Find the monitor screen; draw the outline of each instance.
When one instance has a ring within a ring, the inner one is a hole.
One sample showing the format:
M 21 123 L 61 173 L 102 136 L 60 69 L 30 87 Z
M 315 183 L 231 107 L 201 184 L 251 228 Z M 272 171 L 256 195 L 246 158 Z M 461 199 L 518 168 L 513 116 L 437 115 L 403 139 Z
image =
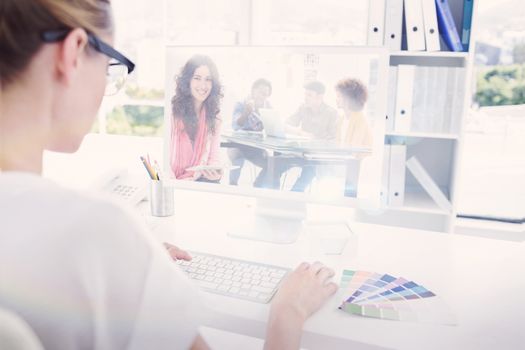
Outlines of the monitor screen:
M 330 203 L 364 203 L 368 206 L 380 206 L 388 69 L 388 53 L 384 48 L 312 46 L 279 47 L 235 46 L 167 46 L 166 79 L 164 170 L 183 185 L 190 182 L 196 186 L 204 183 L 216 185 L 216 190 L 258 196 L 288 195 L 311 201 Z

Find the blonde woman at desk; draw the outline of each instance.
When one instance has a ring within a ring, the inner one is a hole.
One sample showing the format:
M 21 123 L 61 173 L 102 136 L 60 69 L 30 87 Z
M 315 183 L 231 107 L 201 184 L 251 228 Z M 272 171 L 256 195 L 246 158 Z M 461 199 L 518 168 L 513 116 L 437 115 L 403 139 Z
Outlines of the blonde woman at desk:
M 222 96 L 218 70 L 215 64 L 208 56 L 200 55 L 195 55 L 188 60 L 176 78 L 176 91 L 172 101 L 172 110 L 170 162 L 174 176 L 178 179 L 208 182 L 219 182 L 223 171 L 219 169 L 212 169 L 193 172 L 190 168 L 201 165 L 220 165 L 219 149 L 220 145 L 220 130 L 221 124 L 218 115 Z
M 120 80 L 133 70 L 134 64 L 113 48 L 113 21 L 109 1 L 100 0 L 2 0 L 0 7 L 0 139 L 0 307 L 18 315 L 28 324 L 46 349 L 206 349 L 207 345 L 198 334 L 200 305 L 197 290 L 173 262 L 162 245 L 155 241 L 132 215 L 118 206 L 99 198 L 64 188 L 41 177 L 44 150 L 74 153 L 93 123 L 107 83 Z M 298 349 L 303 323 L 337 288 L 327 281 L 333 272 L 319 263 L 303 264 L 288 276 L 273 301 L 268 324 L 266 349 Z M 184 257 L 184 253 L 177 249 L 170 249 L 173 257 Z

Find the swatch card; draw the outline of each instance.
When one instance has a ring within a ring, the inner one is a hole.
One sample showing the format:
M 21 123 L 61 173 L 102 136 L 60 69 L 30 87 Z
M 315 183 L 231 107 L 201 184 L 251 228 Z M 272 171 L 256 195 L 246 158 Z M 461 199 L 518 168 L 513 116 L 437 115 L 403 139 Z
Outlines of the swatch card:
M 362 271 L 344 270 L 341 278 L 341 282 L 340 286 L 342 290 L 344 290 L 345 295 L 351 296 L 345 301 L 351 301 L 360 296 L 365 292 L 359 289 L 363 284 L 367 280 L 371 277 L 377 277 L 381 275 L 372 272 L 366 271 Z
M 338 308 L 350 314 L 383 319 L 406 321 L 422 321 L 435 322 L 443 324 L 452 324 L 450 315 L 432 307 L 436 305 L 435 294 L 423 286 L 419 284 L 401 277 L 397 278 L 391 275 L 365 271 L 344 270 L 341 279 L 341 289 L 347 297 Z M 424 301 L 429 299 L 433 301 Z
M 400 278 L 397 278 L 391 282 L 380 288 L 371 293 L 364 294 L 355 299 L 354 302 L 359 302 L 370 297 L 383 292 L 387 291 L 391 289 L 409 282 L 408 280 L 402 277 L 398 277 Z
M 435 296 L 435 294 L 424 287 L 413 282 L 407 282 L 407 283 L 365 298 L 357 300 L 353 303 L 364 304 L 382 302 L 387 300 L 391 301 L 410 300 L 418 299 L 427 298 Z
M 408 302 L 396 302 L 388 301 L 376 304 L 368 304 L 364 305 L 349 303 L 345 303 L 339 308 L 350 314 L 361 316 L 388 320 L 432 323 L 444 325 L 457 325 L 457 321 L 455 316 L 449 309 L 447 305 L 439 298 L 428 298 L 415 300 Z
M 382 274 L 366 271 L 362 271 L 344 270 L 343 273 L 340 286 L 344 290 L 346 295 L 349 295 L 347 302 L 355 302 L 358 300 L 364 299 L 367 297 L 398 286 L 405 283 L 410 282 L 403 278 L 396 278 L 388 274 Z
M 347 300 L 349 302 L 354 302 L 357 300 L 366 298 L 367 296 L 376 294 L 383 290 L 385 286 L 390 285 L 393 281 L 398 280 L 395 277 L 388 274 L 379 274 L 375 273 L 370 275 L 368 279 L 365 280 Z

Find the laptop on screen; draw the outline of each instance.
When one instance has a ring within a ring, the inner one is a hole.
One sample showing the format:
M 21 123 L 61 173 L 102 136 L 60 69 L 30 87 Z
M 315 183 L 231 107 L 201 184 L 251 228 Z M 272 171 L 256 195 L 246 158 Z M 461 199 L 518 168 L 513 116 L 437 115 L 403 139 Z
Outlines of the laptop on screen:
M 284 122 L 278 113 L 275 109 L 263 108 L 258 109 L 259 116 L 264 126 L 264 129 L 267 136 L 284 139 L 303 140 L 308 140 L 309 138 L 305 136 L 294 134 L 286 133 L 286 127 Z

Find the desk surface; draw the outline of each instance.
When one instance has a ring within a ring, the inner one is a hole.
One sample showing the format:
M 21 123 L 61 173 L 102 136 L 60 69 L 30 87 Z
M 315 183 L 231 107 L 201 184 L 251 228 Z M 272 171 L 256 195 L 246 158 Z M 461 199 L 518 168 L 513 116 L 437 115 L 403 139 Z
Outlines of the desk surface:
M 223 139 L 227 141 L 241 144 L 285 153 L 289 153 L 303 155 L 317 155 L 326 157 L 335 156 L 345 159 L 354 159 L 356 154 L 368 154 L 372 152 L 371 148 L 359 147 L 351 147 L 338 145 L 335 141 L 310 139 L 290 139 L 271 137 L 266 136 L 262 133 L 257 132 L 235 131 L 224 130 L 221 135 Z
M 232 257 L 293 267 L 301 261 L 318 259 L 340 271 L 345 268 L 383 272 L 410 278 L 426 286 L 437 294 L 447 303 L 457 319 L 457 326 L 380 320 L 349 315 L 337 309 L 344 296 L 339 293 L 306 323 L 303 346 L 310 349 L 345 348 L 352 346 L 365 349 L 384 348 L 423 349 L 488 349 L 496 348 L 515 349 L 525 344 L 525 303 L 521 296 L 525 291 L 525 278 L 522 270 L 525 265 L 525 248 L 523 244 L 357 223 L 351 224 L 357 238 L 347 245 L 343 254 L 338 256 L 324 256 L 313 253 L 307 236 L 303 234 L 295 244 L 281 245 L 229 238 L 226 233 L 237 215 L 244 215 L 245 202 L 230 196 L 195 192 L 176 191 L 176 214 L 169 218 L 155 218 L 157 225 L 153 232 L 159 239 L 169 241 L 187 249 Z M 207 322 L 208 326 L 262 338 L 269 306 L 205 293 L 204 297 L 212 311 Z M 206 213 L 206 221 L 197 212 Z
M 519 349 L 525 344 L 525 302 L 522 297 L 525 293 L 525 243 L 501 241 L 357 223 L 351 224 L 357 239 L 347 245 L 341 256 L 320 256 L 312 250 L 307 236 L 303 235 L 293 245 L 278 245 L 230 238 L 226 233 L 239 216 L 245 214 L 247 199 L 201 192 L 176 191 L 174 216 L 166 218 L 154 218 L 147 215 L 149 202 L 142 202 L 136 210 L 154 229 L 155 236 L 160 240 L 172 242 L 186 249 L 293 267 L 301 261 L 319 259 L 339 271 L 343 269 L 358 269 L 389 273 L 410 278 L 426 286 L 440 296 L 451 308 L 457 318 L 458 326 L 388 321 L 352 316 L 336 309 L 344 296 L 337 295 L 306 323 L 302 346 L 309 349 L 495 349 Z M 125 138 L 117 137 L 106 144 L 103 137 L 91 136 L 91 149 L 110 149 L 112 152 L 95 152 L 96 156 L 86 148 L 78 154 L 69 156 L 49 154 L 46 163 L 48 176 L 60 182 L 76 187 L 87 180 L 90 172 L 102 163 L 114 167 L 117 160 L 123 165 L 136 162 L 137 154 L 149 152 L 153 155 L 161 149 L 161 141 L 141 143 L 134 139 L 133 152 Z M 205 293 L 204 298 L 211 311 L 205 324 L 211 327 L 262 338 L 269 306 Z M 332 208 L 324 212 L 312 212 L 318 218 L 335 213 Z M 206 221 L 197 214 L 206 213 Z M 338 214 L 344 214 L 344 209 L 337 209 Z

